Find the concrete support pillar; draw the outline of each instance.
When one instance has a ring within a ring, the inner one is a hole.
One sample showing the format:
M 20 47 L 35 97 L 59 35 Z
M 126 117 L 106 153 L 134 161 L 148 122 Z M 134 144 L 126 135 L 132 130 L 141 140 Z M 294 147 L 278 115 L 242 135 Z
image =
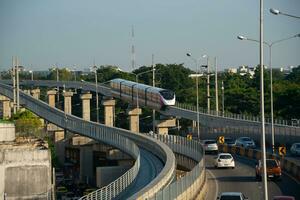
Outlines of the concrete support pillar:
M 0 96 L 0 100 L 2 103 L 3 109 L 2 107 L 3 113 L 3 119 L 7 119 L 11 118 L 11 110 L 10 103 L 10 99 L 5 96 L 1 95 Z
M 71 101 L 73 94 L 73 92 L 69 91 L 67 91 L 63 93 L 64 99 L 64 109 L 66 114 L 72 114 L 72 99 Z
M 40 89 L 32 89 L 31 92 L 31 94 L 34 98 L 39 99 L 40 97 Z
M 161 134 L 166 135 L 168 134 L 168 128 L 175 127 L 176 125 L 176 119 L 166 119 L 162 120 L 158 120 L 155 122 L 157 129 L 157 134 Z
M 57 93 L 58 92 L 54 90 L 50 90 L 47 92 L 48 98 L 48 103 L 51 107 L 55 107 L 55 96 Z
M 130 130 L 133 132 L 137 132 L 138 134 L 139 130 L 139 115 L 142 113 L 140 108 L 128 108 L 127 111 L 127 113 L 129 116 Z
M 93 150 L 92 146 L 83 146 L 81 147 L 80 148 L 80 181 L 85 183 L 90 184 L 95 182 L 93 164 Z
M 85 121 L 86 120 L 90 121 L 90 99 L 92 98 L 92 94 L 88 93 L 84 93 L 86 94 L 82 94 L 80 97 L 82 100 L 82 117 Z
M 104 99 L 103 101 L 102 99 L 102 104 L 104 107 L 104 113 L 105 125 L 110 126 L 114 126 L 115 110 L 115 100 L 113 99 Z
M 64 130 L 61 129 L 61 130 L 54 131 L 54 135 L 55 149 L 59 162 L 62 164 L 65 162 L 65 144 L 64 140 L 65 138 L 65 134 Z

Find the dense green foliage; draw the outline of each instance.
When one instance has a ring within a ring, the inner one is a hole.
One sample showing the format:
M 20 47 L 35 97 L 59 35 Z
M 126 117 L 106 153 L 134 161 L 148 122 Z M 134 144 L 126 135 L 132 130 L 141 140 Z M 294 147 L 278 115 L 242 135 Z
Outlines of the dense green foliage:
M 43 134 L 43 131 L 41 130 L 42 126 L 42 122 L 41 122 L 40 118 L 39 118 L 31 112 L 27 110 L 24 110 L 26 111 L 16 113 L 12 118 L 15 122 L 16 128 L 16 132 L 21 136 L 32 136 L 40 138 Z

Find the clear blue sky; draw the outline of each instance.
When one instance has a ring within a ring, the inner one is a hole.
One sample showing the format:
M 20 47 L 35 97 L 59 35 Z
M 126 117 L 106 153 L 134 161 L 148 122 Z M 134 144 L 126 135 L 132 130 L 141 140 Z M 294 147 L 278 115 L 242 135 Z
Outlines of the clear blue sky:
M 190 51 L 197 59 L 202 53 L 211 56 L 217 56 L 219 68 L 227 68 L 231 66 L 247 65 L 252 66 L 258 64 L 258 44 L 252 42 L 236 40 L 236 36 L 241 34 L 257 40 L 259 36 L 259 0 L 112 0 L 108 1 L 98 0 L 0 0 L 0 70 L 11 65 L 11 57 L 15 55 L 19 56 L 22 65 L 29 66 L 34 70 L 48 69 L 52 65 L 57 64 L 61 67 L 77 65 L 77 69 L 86 67 L 93 64 L 94 58 L 97 65 L 116 65 L 125 70 L 131 70 L 131 27 L 134 26 L 135 36 L 136 62 L 138 66 L 151 64 L 151 54 L 155 54 L 155 63 L 184 63 L 188 67 L 193 68 L 194 64 L 185 54 Z M 282 16 L 276 16 L 269 13 L 269 8 L 273 7 L 294 15 L 300 15 L 300 0 L 265 0 L 265 41 L 272 41 L 300 33 L 300 20 Z M 275 67 L 291 65 L 296 66 L 300 64 L 300 38 L 296 38 L 273 46 L 273 63 Z M 267 51 L 266 52 L 265 62 L 268 62 Z

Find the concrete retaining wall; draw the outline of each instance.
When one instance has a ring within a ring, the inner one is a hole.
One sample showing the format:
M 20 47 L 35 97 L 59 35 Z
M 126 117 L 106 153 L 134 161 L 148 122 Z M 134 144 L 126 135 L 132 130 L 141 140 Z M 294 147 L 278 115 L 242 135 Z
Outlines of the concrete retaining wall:
M 23 147 L 17 148 L 18 147 L 8 148 L 0 148 L 0 199 L 3 199 L 5 193 L 7 199 L 45 199 L 51 195 L 51 157 L 49 149 L 42 150 L 36 149 L 28 149 L 28 145 L 27 148 Z
M 11 142 L 15 140 L 15 125 L 12 123 L 0 123 L 0 142 Z

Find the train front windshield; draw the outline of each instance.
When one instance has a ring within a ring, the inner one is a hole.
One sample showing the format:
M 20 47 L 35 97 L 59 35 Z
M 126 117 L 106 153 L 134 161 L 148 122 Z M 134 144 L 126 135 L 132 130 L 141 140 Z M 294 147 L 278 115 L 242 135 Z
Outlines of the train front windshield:
M 172 100 L 174 97 L 174 92 L 170 90 L 163 90 L 159 92 L 163 97 L 164 99 L 168 100 Z

